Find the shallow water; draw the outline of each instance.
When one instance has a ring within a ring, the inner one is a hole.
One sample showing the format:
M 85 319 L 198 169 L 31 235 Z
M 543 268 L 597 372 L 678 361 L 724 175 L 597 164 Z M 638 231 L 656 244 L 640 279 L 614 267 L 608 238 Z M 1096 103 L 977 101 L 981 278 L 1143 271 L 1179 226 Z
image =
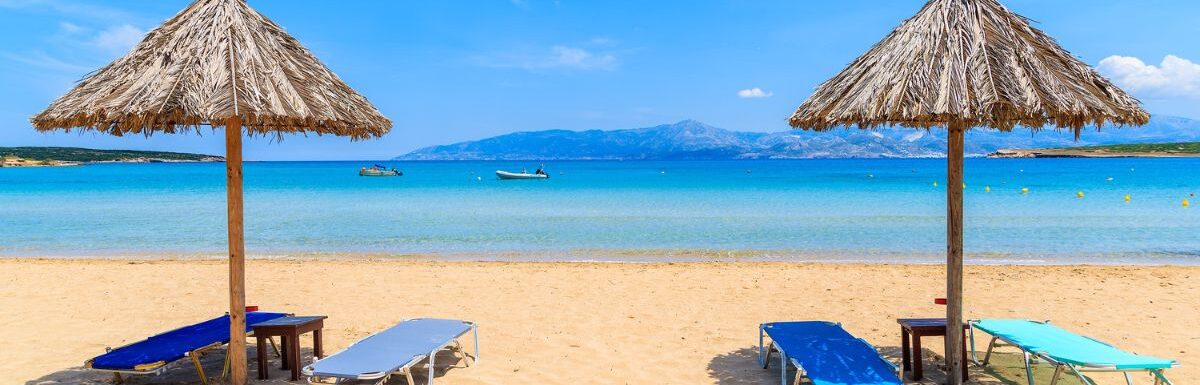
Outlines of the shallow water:
M 944 254 L 945 159 L 665 162 L 578 161 L 549 163 L 550 181 L 499 181 L 493 176 L 496 169 L 536 168 L 536 162 L 394 162 L 406 175 L 398 178 L 357 177 L 357 168 L 370 162 L 254 162 L 246 164 L 246 248 L 252 256 L 376 257 L 418 255 L 455 259 L 587 260 L 688 260 L 727 259 L 940 262 Z M 1200 263 L 1200 207 L 1183 208 L 1181 201 L 1200 189 L 1200 159 L 968 159 L 966 163 L 965 240 L 967 258 L 973 263 Z M 223 164 L 109 164 L 56 168 L 2 168 L 0 176 L 0 256 L 110 256 L 161 257 L 218 256 L 225 252 L 225 201 Z

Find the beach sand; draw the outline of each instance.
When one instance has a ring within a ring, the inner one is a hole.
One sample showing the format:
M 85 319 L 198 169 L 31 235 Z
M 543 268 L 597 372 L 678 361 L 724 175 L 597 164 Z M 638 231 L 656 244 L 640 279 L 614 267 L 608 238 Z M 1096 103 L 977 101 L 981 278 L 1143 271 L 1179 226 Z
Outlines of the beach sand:
M 849 331 L 868 340 L 898 363 L 899 343 L 898 317 L 938 317 L 945 311 L 931 300 L 944 295 L 944 267 L 936 265 L 887 265 L 737 262 L 691 263 L 546 263 L 329 260 L 250 260 L 247 269 L 247 303 L 269 311 L 327 315 L 325 337 L 326 353 L 336 352 L 352 342 L 409 317 L 459 318 L 478 321 L 482 357 L 477 367 L 440 371 L 437 384 L 777 384 L 779 372 L 756 367 L 757 325 L 763 321 L 816 319 L 841 321 Z M 227 309 L 226 266 L 222 261 L 20 260 L 0 260 L 0 342 L 0 374 L 26 384 L 103 383 L 109 376 L 79 370 L 80 364 L 111 346 L 119 346 L 171 328 L 220 315 Z M 1178 359 L 1183 365 L 1167 372 L 1179 384 L 1200 379 L 1200 334 L 1197 330 L 1200 267 L 1087 266 L 967 266 L 966 315 L 971 318 L 996 317 L 1046 319 L 1133 352 Z M 162 378 L 140 378 L 131 383 L 196 382 L 191 365 L 179 364 Z M 973 380 L 980 383 L 1025 383 L 1018 370 L 1002 371 L 1000 379 L 972 367 Z M 209 358 L 210 373 L 220 373 L 221 352 Z M 940 353 L 941 339 L 926 339 L 925 347 Z M 927 358 L 927 373 L 936 372 L 934 358 Z M 1103 383 L 1115 383 L 1120 377 L 1096 376 Z

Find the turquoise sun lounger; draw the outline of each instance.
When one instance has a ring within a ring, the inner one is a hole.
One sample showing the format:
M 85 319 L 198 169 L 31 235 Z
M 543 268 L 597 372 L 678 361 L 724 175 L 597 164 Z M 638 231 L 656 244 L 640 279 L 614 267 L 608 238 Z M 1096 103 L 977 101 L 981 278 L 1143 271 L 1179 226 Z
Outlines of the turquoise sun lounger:
M 1094 371 L 1122 372 L 1128 384 L 1132 384 L 1131 372 L 1149 372 L 1153 377 L 1156 385 L 1162 383 L 1171 384 L 1162 371 L 1177 365 L 1175 360 L 1136 355 L 1119 349 L 1111 345 L 1092 338 L 1076 334 L 1046 322 L 1015 319 L 989 319 L 970 321 L 971 328 L 970 337 L 972 349 L 972 358 L 979 366 L 986 366 L 998 339 L 1023 350 L 1028 385 L 1034 385 L 1031 364 L 1040 359 L 1056 367 L 1051 383 L 1055 383 L 1065 370 L 1069 369 L 1085 384 L 1095 384 L 1080 372 Z M 983 360 L 979 362 L 975 357 L 974 336 L 975 328 L 993 336 Z
M 794 384 L 799 384 L 802 377 L 807 377 L 814 385 L 902 385 L 896 366 L 880 356 L 874 347 L 865 341 L 850 334 L 837 323 L 821 321 L 799 321 L 795 322 L 779 322 L 762 324 L 759 328 L 759 360 L 764 369 L 769 366 L 771 353 L 776 350 L 780 353 L 781 384 L 787 385 L 787 374 L 788 362 L 797 367 L 797 373 Z M 764 335 L 771 339 L 770 345 L 763 347 Z
M 478 337 L 476 324 L 468 321 L 441 319 L 410 319 L 356 342 L 342 351 L 317 361 L 301 370 L 311 384 L 326 379 L 333 379 L 335 384 L 347 380 L 376 380 L 380 384 L 384 383 L 394 374 L 404 374 L 409 385 L 414 385 L 411 368 L 422 361 L 428 360 L 428 385 L 433 383 L 436 353 L 448 348 L 461 355 L 466 365 L 470 366 L 478 361 Z M 469 356 L 464 353 L 458 338 L 469 332 L 473 333 L 475 355 Z

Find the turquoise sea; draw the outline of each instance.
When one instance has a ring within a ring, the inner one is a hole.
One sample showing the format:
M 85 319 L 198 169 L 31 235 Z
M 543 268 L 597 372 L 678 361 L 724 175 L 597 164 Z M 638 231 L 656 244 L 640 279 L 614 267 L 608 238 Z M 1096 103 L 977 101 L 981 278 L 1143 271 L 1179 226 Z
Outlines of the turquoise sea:
M 503 259 L 508 260 L 704 260 L 717 259 L 903 262 L 940 262 L 944 257 L 945 159 L 847 159 L 772 161 L 548 161 L 551 179 L 542 181 L 500 181 L 493 176 L 496 169 L 535 169 L 537 162 L 386 162 L 405 171 L 402 178 L 359 178 L 357 169 L 374 162 L 249 162 L 245 169 L 247 251 L 251 256 L 271 257 Z M 966 163 L 965 240 L 968 263 L 1099 263 L 1200 264 L 1200 201 L 1189 195 L 1200 191 L 1200 159 L 968 159 Z M 0 257 L 212 257 L 226 253 L 224 171 L 221 163 L 106 164 L 55 168 L 0 168 Z M 1194 207 L 1181 206 L 1186 197 Z

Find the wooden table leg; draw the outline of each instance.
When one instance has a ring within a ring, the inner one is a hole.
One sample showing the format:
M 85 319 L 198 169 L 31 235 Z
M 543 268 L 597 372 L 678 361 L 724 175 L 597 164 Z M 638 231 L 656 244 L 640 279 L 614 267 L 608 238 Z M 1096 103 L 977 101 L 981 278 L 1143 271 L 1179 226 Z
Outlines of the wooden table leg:
M 913 367 L 912 378 L 914 381 L 923 379 L 923 361 L 922 357 L 923 353 L 921 345 L 921 336 L 917 334 L 913 334 L 912 339 L 912 355 Z
M 962 372 L 962 376 L 963 382 L 968 381 L 969 377 L 969 367 L 967 363 L 967 358 L 968 352 L 966 349 L 967 333 L 964 329 L 962 341 L 962 351 L 963 353 L 961 358 Z
M 267 359 L 266 344 L 263 336 L 256 336 L 256 341 L 258 377 L 259 380 L 267 380 L 268 376 Z
M 314 357 L 319 358 L 324 358 L 322 347 L 322 331 L 319 329 L 313 331 L 314 349 Z
M 290 345 L 289 337 L 286 335 L 280 335 L 280 342 L 282 352 L 282 356 L 281 358 L 282 364 L 281 368 L 285 370 L 289 369 Z
M 300 381 L 300 355 L 299 334 L 293 334 L 289 336 L 290 341 L 292 341 L 292 345 L 289 350 L 289 357 L 291 373 L 291 381 Z
M 901 327 L 901 335 L 902 339 L 901 343 L 902 355 L 902 372 L 907 371 L 911 371 L 911 364 L 910 360 L 911 358 L 909 348 L 910 350 L 910 341 L 909 343 L 910 336 L 907 330 L 903 327 Z

